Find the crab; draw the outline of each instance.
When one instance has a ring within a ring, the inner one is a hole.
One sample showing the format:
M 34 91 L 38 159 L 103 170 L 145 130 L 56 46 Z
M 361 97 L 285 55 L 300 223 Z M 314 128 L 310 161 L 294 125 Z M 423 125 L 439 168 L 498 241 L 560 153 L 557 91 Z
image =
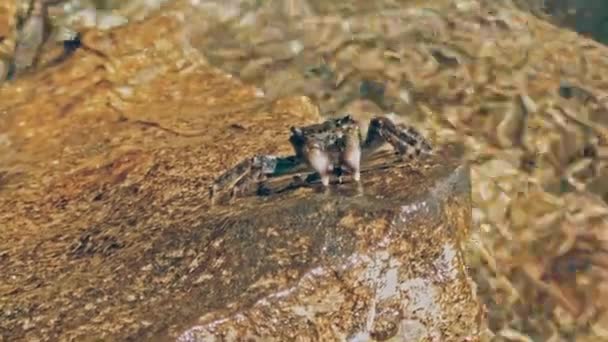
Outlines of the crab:
M 398 124 L 383 115 L 371 118 L 365 139 L 363 139 L 359 122 L 348 113 L 340 117 L 329 119 L 320 123 L 299 127 L 291 127 L 291 135 L 289 140 L 296 154 L 290 156 L 258 155 L 245 159 L 216 178 L 208 190 L 213 204 L 219 192 L 229 190 L 231 199 L 253 184 L 262 184 L 267 178 L 283 175 L 290 172 L 302 171 L 312 171 L 320 178 L 323 188 L 328 188 L 331 175 L 337 175 L 341 184 L 343 174 L 350 174 L 355 182 L 361 184 L 361 163 L 379 149 L 389 143 L 398 155 L 411 159 L 422 154 L 431 154 L 433 150 L 431 144 L 414 127 Z

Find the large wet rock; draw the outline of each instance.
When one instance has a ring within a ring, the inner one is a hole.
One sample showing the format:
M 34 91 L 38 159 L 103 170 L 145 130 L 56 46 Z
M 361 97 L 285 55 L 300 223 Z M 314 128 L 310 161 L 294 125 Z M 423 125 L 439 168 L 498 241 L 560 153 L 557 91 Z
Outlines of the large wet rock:
M 470 225 L 470 189 L 468 169 L 446 151 L 441 157 L 414 165 L 396 165 L 385 170 L 371 168 L 363 174 L 364 194 L 359 196 L 351 184 L 340 185 L 330 193 L 316 193 L 308 189 L 263 199 L 242 200 L 233 208 L 210 210 L 207 222 L 216 235 L 206 252 L 215 257 L 209 264 L 200 264 L 201 276 L 199 286 L 193 295 L 209 311 L 198 320 L 195 327 L 180 335 L 180 341 L 210 341 L 219 336 L 241 339 L 252 337 L 262 340 L 346 340 L 357 341 L 394 339 L 398 341 L 463 341 L 474 336 L 478 330 L 478 308 L 463 265 L 460 244 Z
M 462 261 L 461 247 L 471 223 L 470 187 L 467 167 L 459 165 L 458 153 L 447 150 L 432 158 L 404 165 L 386 156 L 392 167 L 384 168 L 368 163 L 363 174 L 364 195 L 359 195 L 348 181 L 324 194 L 312 185 L 266 197 L 243 197 L 228 205 L 210 206 L 206 190 L 214 176 L 253 153 L 289 154 L 288 127 L 320 121 L 321 116 L 305 97 L 291 97 L 266 105 L 256 89 L 213 69 L 184 40 L 183 11 L 166 8 L 163 14 L 108 32 L 88 31 L 83 36 L 83 47 L 65 62 L 6 84 L 0 88 L 0 269 L 0 336 L 7 340 L 80 340 L 203 339 L 207 335 L 283 340 L 388 339 L 459 341 L 478 332 L 480 311 Z

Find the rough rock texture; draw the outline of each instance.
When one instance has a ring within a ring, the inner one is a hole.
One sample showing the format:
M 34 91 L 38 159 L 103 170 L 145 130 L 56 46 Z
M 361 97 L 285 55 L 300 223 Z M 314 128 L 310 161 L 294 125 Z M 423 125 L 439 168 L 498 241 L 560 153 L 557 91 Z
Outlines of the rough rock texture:
M 254 324 L 265 317 L 277 318 L 256 326 L 257 333 L 309 339 L 372 336 L 380 340 L 397 334 L 458 341 L 477 332 L 480 312 L 458 251 L 471 222 L 468 170 L 445 152 L 437 159 L 364 172 L 365 196 L 355 196 L 346 184 L 325 195 L 312 188 L 301 188 L 272 197 L 239 199 L 231 206 L 209 206 L 206 189 L 213 177 L 245 156 L 260 152 L 278 154 L 289 153 L 288 128 L 320 120 L 318 111 L 303 97 L 286 98 L 267 106 L 254 87 L 245 85 L 208 66 L 183 38 L 183 12 L 166 9 L 163 14 L 108 32 L 84 32 L 83 46 L 67 61 L 0 86 L 0 315 L 0 338 L 4 340 L 118 340 L 200 336 L 215 322 L 213 330 L 253 335 Z M 233 317 L 222 323 L 215 320 Z
M 308 189 L 294 193 L 286 193 L 263 201 L 256 199 L 241 201 L 237 217 L 231 210 L 224 212 L 209 211 L 208 223 L 219 236 L 210 242 L 210 253 L 217 257 L 214 263 L 201 267 L 203 273 L 200 287 L 192 294 L 208 307 L 226 307 L 201 317 L 197 326 L 182 334 L 179 341 L 210 341 L 212 337 L 249 337 L 264 341 L 312 340 L 319 341 L 342 340 L 357 341 L 393 339 L 397 341 L 463 341 L 477 333 L 480 311 L 463 267 L 459 241 L 470 226 L 470 189 L 468 167 L 458 165 L 458 160 L 445 154 L 440 158 L 426 161 L 414 166 L 395 167 L 383 170 L 373 169 L 363 173 L 365 194 L 359 197 L 348 183 L 335 190 L 333 194 L 313 193 Z

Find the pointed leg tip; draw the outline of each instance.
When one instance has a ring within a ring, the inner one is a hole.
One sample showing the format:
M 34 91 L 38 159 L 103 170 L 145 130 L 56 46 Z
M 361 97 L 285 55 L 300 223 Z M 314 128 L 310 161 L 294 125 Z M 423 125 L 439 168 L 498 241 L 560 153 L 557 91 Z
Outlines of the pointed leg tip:
M 360 183 L 358 183 L 357 186 L 357 196 L 363 196 L 364 194 L 364 189 L 362 184 Z
M 322 176 L 321 179 L 322 184 L 324 187 L 328 187 L 329 185 L 329 176 Z

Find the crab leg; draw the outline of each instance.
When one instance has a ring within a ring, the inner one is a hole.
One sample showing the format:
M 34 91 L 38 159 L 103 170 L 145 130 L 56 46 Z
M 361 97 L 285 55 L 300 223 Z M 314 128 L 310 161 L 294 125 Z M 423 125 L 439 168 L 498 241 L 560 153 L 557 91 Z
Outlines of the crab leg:
M 375 117 L 370 122 L 367 136 L 363 145 L 367 155 L 376 150 L 385 143 L 389 143 L 400 154 L 407 155 L 411 158 L 422 153 L 426 154 L 430 153 L 432 149 L 430 145 L 419 132 L 412 127 L 401 125 L 397 125 L 388 118 L 380 117 Z
M 212 202 L 213 202 L 218 192 L 222 189 L 230 188 L 231 197 L 235 196 L 250 184 L 262 181 L 269 177 L 279 176 L 296 171 L 302 163 L 300 159 L 294 156 L 281 157 L 270 155 L 258 155 L 243 160 L 217 178 L 209 188 L 209 195 Z

